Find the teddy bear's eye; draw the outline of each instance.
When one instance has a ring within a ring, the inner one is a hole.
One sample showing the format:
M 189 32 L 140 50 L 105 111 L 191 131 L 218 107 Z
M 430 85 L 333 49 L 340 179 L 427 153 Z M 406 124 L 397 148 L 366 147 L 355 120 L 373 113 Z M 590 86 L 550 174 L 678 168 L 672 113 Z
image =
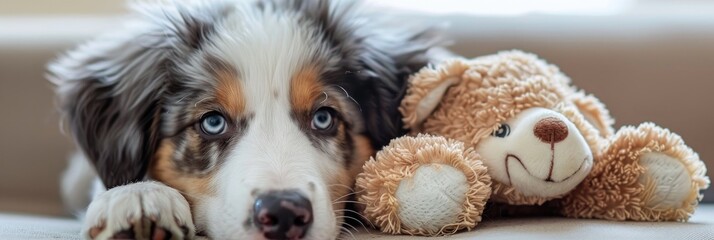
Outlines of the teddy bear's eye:
M 507 124 L 501 124 L 501 126 L 497 130 L 492 133 L 492 135 L 496 137 L 503 138 L 507 137 L 510 133 L 510 126 Z

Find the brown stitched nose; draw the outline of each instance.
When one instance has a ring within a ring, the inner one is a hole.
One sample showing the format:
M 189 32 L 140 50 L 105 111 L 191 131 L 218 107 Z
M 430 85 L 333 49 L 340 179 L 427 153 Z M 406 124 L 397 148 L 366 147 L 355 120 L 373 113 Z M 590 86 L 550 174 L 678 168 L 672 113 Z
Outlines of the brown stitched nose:
M 547 117 L 537 122 L 534 128 L 534 135 L 542 141 L 546 143 L 557 143 L 564 140 L 568 135 L 568 128 L 566 124 L 562 121 L 557 118 L 553 117 Z
M 299 239 L 304 237 L 308 230 L 313 220 L 311 202 L 298 191 L 290 190 L 284 191 L 274 191 L 258 196 L 254 204 L 253 221 L 258 230 L 263 233 L 264 237 L 268 239 Z

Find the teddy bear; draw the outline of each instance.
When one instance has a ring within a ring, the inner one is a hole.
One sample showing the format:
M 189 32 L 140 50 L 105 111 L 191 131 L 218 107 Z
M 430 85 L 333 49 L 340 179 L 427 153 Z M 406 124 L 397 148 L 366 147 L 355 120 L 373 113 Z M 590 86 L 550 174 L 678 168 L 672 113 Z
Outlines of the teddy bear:
M 684 143 L 680 136 L 652 123 L 623 127 L 616 131 L 613 127 L 614 121 L 605 107 L 598 99 L 573 86 L 570 79 L 556 67 L 532 54 L 514 50 L 471 59 L 450 59 L 440 64 L 426 67 L 409 78 L 409 86 L 400 107 L 404 123 L 410 134 L 393 140 L 365 164 L 357 179 L 356 190 L 364 217 L 385 233 L 435 236 L 473 229 L 482 219 L 487 203 L 496 203 L 508 206 L 556 206 L 558 213 L 566 217 L 642 221 L 685 221 L 691 216 L 709 183 L 705 166 L 696 153 Z

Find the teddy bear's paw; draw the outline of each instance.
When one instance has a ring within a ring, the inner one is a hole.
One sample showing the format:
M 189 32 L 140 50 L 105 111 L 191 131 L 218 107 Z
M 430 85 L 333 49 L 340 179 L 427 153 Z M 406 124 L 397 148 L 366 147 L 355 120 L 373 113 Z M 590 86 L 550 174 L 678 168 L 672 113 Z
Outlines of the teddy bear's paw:
M 640 172 L 635 179 L 641 187 L 635 195 L 640 201 L 640 206 L 647 216 L 640 217 L 645 220 L 686 220 L 692 213 L 701 198 L 700 191 L 707 188 L 710 180 L 706 177 L 706 168 L 703 162 L 695 152 L 683 142 L 680 136 L 656 125 L 651 123 L 644 123 L 636 127 L 626 127 L 617 132 L 617 136 L 610 147 L 617 152 L 621 159 L 632 158 L 638 167 L 631 168 L 623 166 L 620 172 Z
M 686 167 L 682 160 L 673 157 L 660 152 L 643 153 L 639 160 L 640 165 L 646 169 L 644 173 L 638 179 L 645 187 L 646 194 L 643 200 L 646 207 L 653 209 L 669 209 L 682 207 L 699 192 L 692 189 L 692 174 Z
M 439 232 L 442 227 L 457 222 L 458 217 L 461 212 L 469 187 L 466 176 L 459 170 L 451 166 L 443 164 L 426 164 L 417 168 L 414 174 L 411 178 L 403 179 L 400 183 L 395 194 L 399 204 L 399 216 L 404 226 L 410 229 L 420 229 L 430 232 Z
M 427 235 L 431 236 L 452 234 L 463 229 L 472 230 L 480 220 L 486 204 L 491 195 L 491 179 L 487 169 L 473 149 L 464 147 L 462 142 L 437 136 L 418 135 L 414 137 L 408 136 L 396 139 L 378 153 L 375 158 L 371 159 L 363 167 L 364 171 L 358 175 L 355 186 L 359 202 L 364 204 L 363 215 L 383 232 L 394 234 Z
M 177 190 L 156 182 L 140 182 L 113 188 L 103 193 L 91 202 L 87 211 L 82 232 L 82 236 L 87 239 L 192 239 L 195 234 L 195 229 L 192 219 L 189 204 Z

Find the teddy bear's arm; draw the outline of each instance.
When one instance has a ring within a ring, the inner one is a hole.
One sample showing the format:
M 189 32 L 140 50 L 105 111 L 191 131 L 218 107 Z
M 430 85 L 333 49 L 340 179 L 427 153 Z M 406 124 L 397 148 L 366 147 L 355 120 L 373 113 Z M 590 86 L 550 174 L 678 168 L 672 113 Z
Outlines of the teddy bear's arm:
M 613 136 L 604 150 L 596 155 L 595 165 L 590 176 L 563 201 L 563 213 L 567 216 L 583 218 L 598 218 L 614 220 L 662 221 L 685 221 L 690 217 L 701 198 L 700 191 L 708 187 L 710 181 L 705 175 L 707 169 L 696 153 L 684 143 L 679 136 L 651 123 L 646 123 L 636 127 L 624 127 Z
M 483 210 L 491 192 L 491 179 L 476 153 L 471 149 L 467 149 L 461 142 L 440 137 L 421 134 L 415 137 L 406 136 L 394 140 L 364 165 L 364 172 L 358 175 L 356 186 L 359 202 L 364 205 L 364 218 L 384 232 L 395 234 L 428 235 L 430 236 L 450 234 L 462 229 L 471 229 L 480 222 Z

